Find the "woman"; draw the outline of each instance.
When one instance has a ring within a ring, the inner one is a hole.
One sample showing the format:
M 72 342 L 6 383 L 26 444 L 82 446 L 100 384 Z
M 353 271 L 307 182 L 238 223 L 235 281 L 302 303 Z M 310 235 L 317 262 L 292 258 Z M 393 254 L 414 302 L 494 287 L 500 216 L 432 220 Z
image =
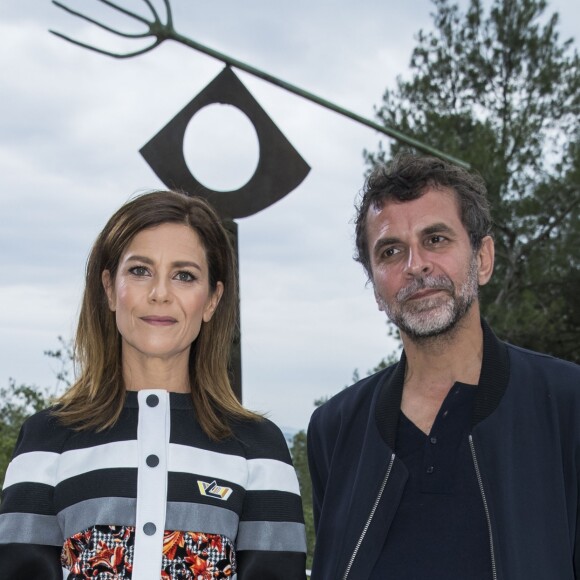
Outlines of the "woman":
M 301 579 L 305 577 L 305 537 L 298 485 L 284 438 L 275 425 L 243 408 L 233 395 L 226 366 L 236 320 L 237 296 L 234 256 L 227 234 L 213 211 L 203 199 L 162 191 L 142 195 L 125 204 L 113 215 L 94 244 L 87 264 L 86 283 L 76 338 L 76 357 L 80 371 L 78 380 L 53 408 L 34 415 L 24 423 L 6 476 L 0 510 L 0 578 L 37 580 L 98 578 L 151 580 L 236 578 L 240 580 Z

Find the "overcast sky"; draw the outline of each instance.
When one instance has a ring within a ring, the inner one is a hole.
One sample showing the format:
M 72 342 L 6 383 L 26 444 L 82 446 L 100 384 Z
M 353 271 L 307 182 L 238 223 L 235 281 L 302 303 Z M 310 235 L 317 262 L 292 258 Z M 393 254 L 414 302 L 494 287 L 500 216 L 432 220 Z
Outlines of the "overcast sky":
M 9 377 L 29 384 L 54 385 L 54 364 L 42 352 L 58 346 L 57 336 L 73 336 L 82 288 L 85 260 L 93 241 L 113 211 L 136 192 L 164 187 L 137 151 L 222 70 L 223 63 L 170 41 L 143 56 L 120 61 L 79 49 L 47 33 L 50 28 L 105 48 L 121 48 L 116 40 L 53 6 L 48 0 L 3 0 L 0 6 L 0 173 L 3 182 L 0 200 L 0 299 L 3 305 L 0 329 L 0 385 L 7 386 Z M 378 312 L 360 266 L 353 261 L 353 204 L 365 172 L 362 149 L 375 149 L 380 137 L 371 130 L 240 71 L 236 74 L 312 168 L 304 182 L 288 196 L 257 215 L 238 220 L 241 282 L 242 347 L 244 402 L 250 408 L 266 412 L 282 427 L 306 428 L 315 398 L 334 394 L 350 382 L 355 367 L 362 375 L 393 350 L 383 315 Z M 416 32 L 430 27 L 431 2 L 285 0 L 172 0 L 176 28 L 182 34 L 371 119 L 386 86 L 394 87 L 396 75 L 405 75 Z M 252 175 L 259 153 L 251 124 L 236 110 L 215 105 L 200 112 L 188 128 L 184 153 L 193 173 L 210 188 L 237 189 Z M 68 5 L 130 32 L 138 29 L 96 0 L 68 0 Z M 563 37 L 577 36 L 580 19 L 580 3 L 576 0 L 556 0 L 550 6 L 561 13 Z M 119 0 L 123 5 L 146 14 L 142 0 Z M 131 51 L 146 44 L 135 40 L 123 47 Z

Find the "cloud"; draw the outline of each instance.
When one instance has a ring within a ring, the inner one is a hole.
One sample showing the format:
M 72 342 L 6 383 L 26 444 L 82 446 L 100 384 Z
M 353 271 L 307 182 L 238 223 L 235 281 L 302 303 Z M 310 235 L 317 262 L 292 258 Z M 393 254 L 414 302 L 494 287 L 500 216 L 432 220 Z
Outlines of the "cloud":
M 58 334 L 71 337 L 80 299 L 85 259 L 96 235 L 114 210 L 136 191 L 163 186 L 137 151 L 218 74 L 224 64 L 170 41 L 138 59 L 116 60 L 85 51 L 48 34 L 48 27 L 101 46 L 121 47 L 113 37 L 45 2 L 22 1 L 2 4 L 0 23 L 0 92 L 3 104 L 0 114 L 0 172 L 3 186 L 0 198 L 0 296 L 7 312 L 0 333 L 1 381 L 13 375 L 19 382 L 54 383 L 53 371 L 42 351 L 55 346 Z M 364 373 L 393 349 L 383 317 L 376 309 L 361 268 L 351 260 L 353 202 L 363 180 L 362 148 L 374 149 L 380 137 L 374 131 L 240 71 L 241 80 L 313 169 L 300 188 L 261 213 L 239 221 L 242 311 L 244 394 L 248 406 L 266 411 L 281 425 L 305 428 L 315 398 L 337 392 L 350 381 L 354 368 Z M 268 2 L 264 0 L 197 2 L 173 0 L 175 24 L 181 33 L 369 118 L 396 74 L 404 74 L 418 28 L 429 28 L 431 5 L 427 0 L 395 5 L 377 0 L 357 2 Z M 68 4 L 130 31 L 130 23 L 100 3 L 69 0 Z M 572 34 L 579 15 L 575 1 L 561 0 L 552 4 L 562 11 L 564 36 Z M 223 171 L 219 147 L 208 153 L 208 163 L 215 159 L 215 171 Z M 125 5 L 143 7 L 143 2 L 132 0 Z

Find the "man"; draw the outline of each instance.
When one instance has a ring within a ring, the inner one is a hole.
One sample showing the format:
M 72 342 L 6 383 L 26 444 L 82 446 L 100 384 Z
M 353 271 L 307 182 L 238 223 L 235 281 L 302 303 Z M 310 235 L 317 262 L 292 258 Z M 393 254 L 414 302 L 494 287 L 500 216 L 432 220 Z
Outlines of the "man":
M 480 316 L 478 287 L 487 283 L 492 275 L 495 254 L 484 182 L 462 169 L 433 158 L 402 155 L 389 166 L 378 166 L 367 180 L 356 219 L 357 256 L 371 280 L 378 306 L 400 330 L 404 351 L 398 363 L 346 389 L 314 412 L 308 432 L 308 452 L 313 486 L 314 514 L 317 537 L 312 580 L 564 580 L 580 578 L 580 368 L 576 365 L 500 342 Z

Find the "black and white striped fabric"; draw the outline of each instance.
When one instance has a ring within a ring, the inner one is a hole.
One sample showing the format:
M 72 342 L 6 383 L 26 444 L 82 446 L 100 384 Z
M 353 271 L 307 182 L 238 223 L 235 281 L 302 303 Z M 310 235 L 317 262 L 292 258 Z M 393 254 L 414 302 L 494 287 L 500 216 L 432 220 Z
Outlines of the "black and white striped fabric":
M 235 436 L 220 442 L 211 441 L 198 426 L 190 396 L 158 390 L 129 392 L 122 415 L 114 427 L 99 433 L 74 431 L 59 424 L 49 411 L 40 412 L 25 422 L 5 479 L 0 510 L 0 578 L 55 579 L 66 578 L 68 571 L 61 568 L 60 553 L 65 539 L 97 525 L 134 526 L 135 534 L 132 580 L 160 580 L 164 530 L 201 532 L 225 536 L 233 542 L 236 552 L 237 580 L 301 579 L 305 577 L 305 533 L 298 484 L 286 443 L 279 429 L 267 420 L 232 424 Z

